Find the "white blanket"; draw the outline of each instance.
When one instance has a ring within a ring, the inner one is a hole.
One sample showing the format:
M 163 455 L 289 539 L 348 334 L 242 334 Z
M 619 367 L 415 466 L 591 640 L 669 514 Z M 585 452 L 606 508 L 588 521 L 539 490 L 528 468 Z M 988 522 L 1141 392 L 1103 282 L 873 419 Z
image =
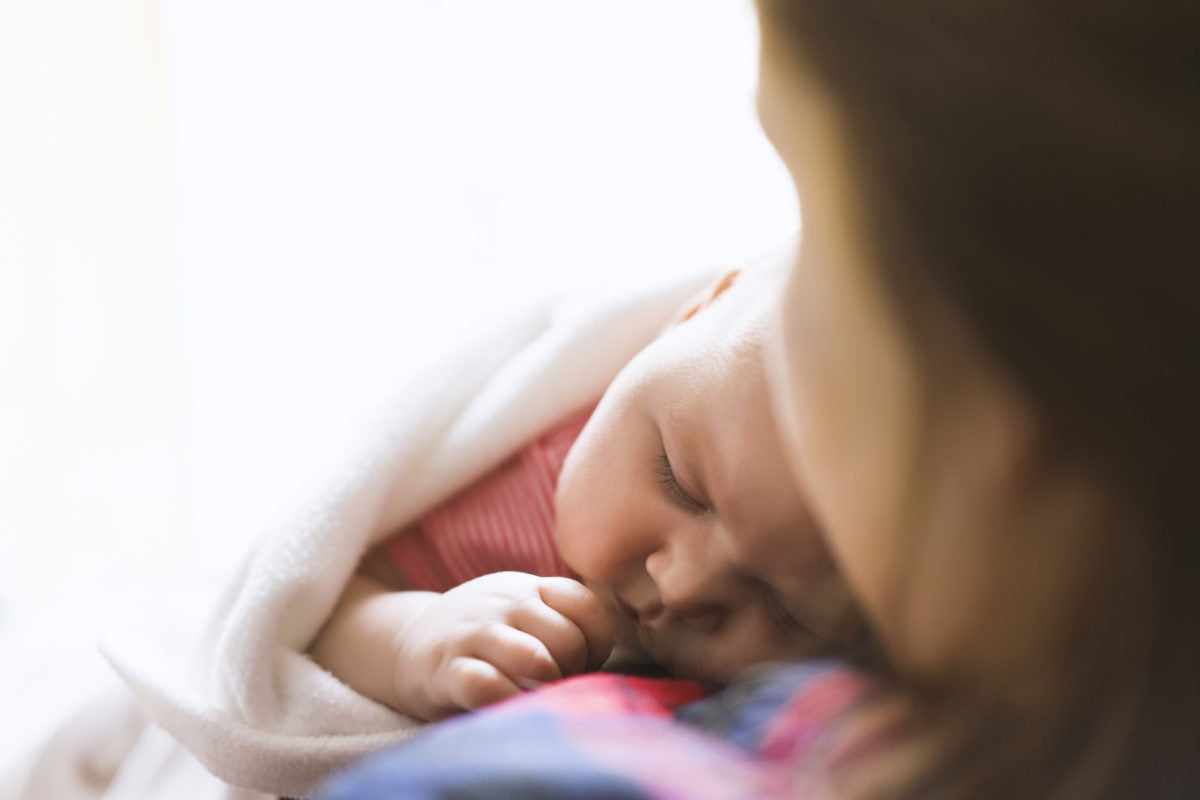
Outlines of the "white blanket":
M 360 696 L 313 663 L 304 653 L 327 618 L 363 551 L 488 470 L 559 418 L 598 397 L 622 366 L 657 333 L 680 304 L 710 278 L 702 275 L 650 290 L 572 299 L 530 311 L 399 388 L 393 412 L 347 462 L 330 467 L 330 480 L 290 522 L 262 539 L 227 583 L 223 596 L 194 633 L 175 620 L 168 621 L 176 648 L 146 629 L 109 638 L 102 646 L 105 654 L 150 717 L 223 782 L 255 792 L 302 797 L 333 770 L 374 749 L 409 736 L 421 724 Z

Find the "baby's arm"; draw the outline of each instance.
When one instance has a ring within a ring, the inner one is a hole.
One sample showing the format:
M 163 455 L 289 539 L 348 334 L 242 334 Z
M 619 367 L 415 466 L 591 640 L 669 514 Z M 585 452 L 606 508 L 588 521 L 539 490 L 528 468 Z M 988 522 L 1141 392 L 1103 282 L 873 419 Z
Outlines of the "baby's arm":
M 347 586 L 335 610 L 310 651 L 315 660 L 356 691 L 410 715 L 432 720 L 501 700 L 536 684 L 600 667 L 612 648 L 612 627 L 599 599 L 578 581 L 513 572 L 493 573 L 467 582 L 445 593 L 394 589 L 369 558 Z

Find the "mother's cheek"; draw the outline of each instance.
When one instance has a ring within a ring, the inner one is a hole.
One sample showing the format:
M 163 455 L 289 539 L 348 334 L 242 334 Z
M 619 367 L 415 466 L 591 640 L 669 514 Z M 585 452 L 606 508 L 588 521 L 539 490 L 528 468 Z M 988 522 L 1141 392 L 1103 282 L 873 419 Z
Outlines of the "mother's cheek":
M 890 597 L 897 572 L 902 570 L 904 532 L 911 529 L 914 475 L 920 471 L 922 384 L 900 330 L 885 311 L 878 289 L 858 265 L 845 264 L 836 269 L 827 258 L 811 258 L 792 272 L 782 308 L 782 359 L 776 399 L 789 455 L 801 492 L 808 499 L 834 557 L 862 606 L 885 633 L 896 626 Z

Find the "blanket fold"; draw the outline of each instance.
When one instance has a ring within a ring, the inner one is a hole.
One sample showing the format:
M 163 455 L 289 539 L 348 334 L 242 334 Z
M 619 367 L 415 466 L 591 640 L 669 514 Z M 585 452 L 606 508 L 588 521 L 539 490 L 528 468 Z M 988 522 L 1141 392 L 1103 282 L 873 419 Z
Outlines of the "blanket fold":
M 674 310 L 711 277 L 707 272 L 632 294 L 597 293 L 533 308 L 399 387 L 389 416 L 372 428 L 366 441 L 329 472 L 329 479 L 291 520 L 264 536 L 225 583 L 225 589 L 194 632 L 173 630 L 171 640 L 191 643 L 190 647 L 168 646 L 145 625 L 112 633 L 102 644 L 102 651 L 153 720 L 179 741 L 219 779 L 247 790 L 302 797 L 334 770 L 367 753 L 410 736 L 422 724 L 358 695 L 310 660 L 305 653 L 331 611 L 363 552 L 481 475 L 553 423 L 599 396 L 621 367 L 660 331 Z

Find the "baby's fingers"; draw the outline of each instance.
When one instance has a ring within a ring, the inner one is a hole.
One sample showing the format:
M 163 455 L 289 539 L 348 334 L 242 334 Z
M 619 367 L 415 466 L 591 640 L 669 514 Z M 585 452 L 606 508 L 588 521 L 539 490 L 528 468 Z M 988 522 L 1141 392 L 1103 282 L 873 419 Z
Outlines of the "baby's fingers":
M 493 625 L 481 636 L 475 646 L 475 655 L 493 665 L 518 687 L 526 688 L 561 679 L 564 673 L 545 643 L 535 635 L 506 625 Z
M 590 647 L 583 630 L 570 618 L 541 601 L 523 603 L 511 614 L 510 623 L 513 627 L 530 635 L 543 644 L 557 666 L 561 676 L 574 675 L 588 670 L 590 664 L 589 653 Z
M 453 659 L 447 666 L 447 678 L 448 684 L 446 693 L 449 705 L 456 709 L 472 710 L 498 702 L 520 693 L 521 689 L 498 668 L 485 660 L 464 656 L 460 656 Z
M 600 668 L 608 658 L 612 650 L 614 633 L 611 620 L 598 596 L 580 582 L 567 578 L 554 577 L 543 579 L 539 586 L 539 594 L 545 604 L 571 622 L 582 635 L 586 646 L 586 657 L 584 666 L 580 671 Z

